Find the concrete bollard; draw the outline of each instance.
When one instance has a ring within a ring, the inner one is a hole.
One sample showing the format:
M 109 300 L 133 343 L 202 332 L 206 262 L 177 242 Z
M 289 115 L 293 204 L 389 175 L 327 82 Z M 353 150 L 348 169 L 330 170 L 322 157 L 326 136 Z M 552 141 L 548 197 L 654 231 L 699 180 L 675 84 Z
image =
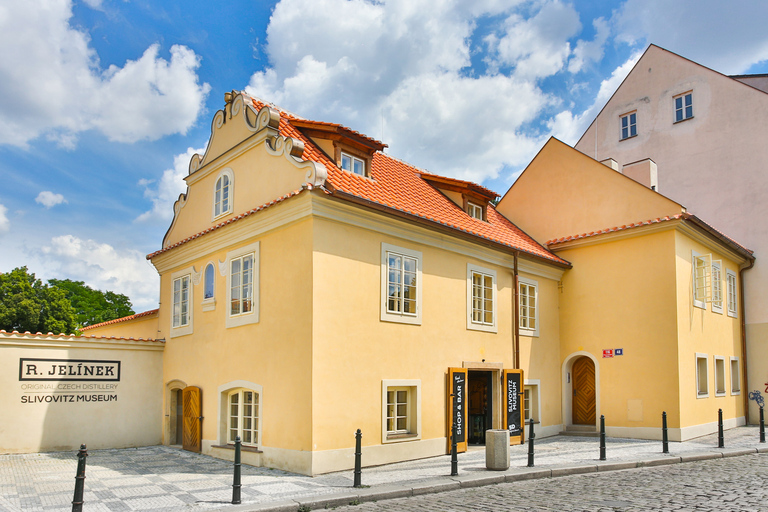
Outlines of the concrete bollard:
M 489 470 L 501 471 L 509 469 L 510 465 L 510 438 L 509 431 L 505 429 L 491 429 L 486 431 L 486 443 L 485 447 L 486 455 L 486 468 Z

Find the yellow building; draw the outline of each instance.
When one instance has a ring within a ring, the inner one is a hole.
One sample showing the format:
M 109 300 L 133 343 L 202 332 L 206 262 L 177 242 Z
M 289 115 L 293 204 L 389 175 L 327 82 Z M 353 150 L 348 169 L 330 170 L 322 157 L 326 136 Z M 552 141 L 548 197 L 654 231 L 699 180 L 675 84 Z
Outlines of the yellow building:
M 554 139 L 549 141 L 499 203 L 498 210 L 555 253 L 573 264 L 560 283 L 560 323 L 563 421 L 567 431 L 587 424 L 592 431 L 599 415 L 605 415 L 608 435 L 652 439 L 661 437 L 661 415 L 667 411 L 670 440 L 684 440 L 717 431 L 718 409 L 722 409 L 726 428 L 743 424 L 747 392 L 745 388 L 741 316 L 741 271 L 755 260 L 751 252 L 697 218 L 676 202 Z

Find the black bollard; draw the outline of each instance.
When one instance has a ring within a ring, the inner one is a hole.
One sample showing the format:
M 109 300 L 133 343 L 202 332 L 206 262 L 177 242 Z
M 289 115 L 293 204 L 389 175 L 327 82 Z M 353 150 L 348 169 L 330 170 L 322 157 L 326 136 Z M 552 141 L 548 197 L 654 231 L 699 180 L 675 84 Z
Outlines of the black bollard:
M 723 424 L 722 409 L 718 409 L 718 448 L 724 448 L 724 441 Z
M 600 420 L 600 459 L 598 460 L 605 461 L 606 459 L 606 455 L 605 432 L 605 419 L 604 415 L 601 415 Z
M 457 434 L 457 429 L 455 421 L 455 417 L 451 431 L 451 476 L 457 476 L 458 474 L 457 442 L 456 440 Z
M 762 405 L 759 410 L 760 412 L 760 441 L 761 443 L 765 443 L 765 432 L 764 415 L 764 411 Z
M 236 436 L 235 442 L 234 471 L 232 499 L 232 504 L 241 504 L 241 440 L 239 436 Z
M 353 487 L 358 488 L 362 487 L 361 480 L 361 442 L 362 434 L 360 429 L 357 429 L 355 436 L 356 440 L 355 457 L 354 482 Z
M 528 458 L 528 462 L 527 467 L 534 467 L 534 440 L 535 436 L 534 431 L 534 423 L 531 417 L 529 425 L 529 435 L 528 439 L 529 441 Z
M 83 508 L 83 502 L 84 486 L 86 463 L 87 452 L 85 444 L 82 444 L 78 453 L 78 465 L 77 469 L 76 482 L 72 504 L 72 512 L 82 512 Z
M 669 454 L 668 444 L 668 440 L 667 417 L 667 413 L 664 411 L 662 415 L 662 432 L 663 454 Z

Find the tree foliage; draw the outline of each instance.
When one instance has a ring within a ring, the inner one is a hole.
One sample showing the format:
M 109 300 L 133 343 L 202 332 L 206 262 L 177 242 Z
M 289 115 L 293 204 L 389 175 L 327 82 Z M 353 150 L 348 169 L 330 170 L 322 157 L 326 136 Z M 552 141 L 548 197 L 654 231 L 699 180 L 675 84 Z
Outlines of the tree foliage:
M 0 274 L 0 329 L 8 331 L 54 333 L 72 334 L 76 328 L 74 311 L 64 291 L 57 287 L 48 285 L 36 278 L 34 273 L 29 273 L 26 266 L 16 268 L 10 272 Z
M 109 291 L 102 292 L 85 285 L 83 281 L 73 281 L 69 279 L 52 279 L 48 282 L 53 286 L 63 290 L 67 298 L 70 302 L 75 312 L 75 317 L 78 327 L 84 327 L 134 314 L 130 300 L 127 296 Z

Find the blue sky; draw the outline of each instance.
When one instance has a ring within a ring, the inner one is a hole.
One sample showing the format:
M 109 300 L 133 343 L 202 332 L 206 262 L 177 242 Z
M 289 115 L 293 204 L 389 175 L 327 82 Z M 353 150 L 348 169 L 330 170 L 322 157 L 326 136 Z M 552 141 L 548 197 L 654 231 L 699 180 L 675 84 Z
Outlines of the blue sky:
M 439 174 L 475 181 L 502 194 L 551 134 L 573 145 L 649 43 L 654 43 L 726 74 L 768 73 L 768 3 L 760 1 L 662 0 L 591 1 L 533 0 L 281 0 L 232 0 L 225 2 L 122 0 L 0 0 L 0 243 L 0 273 L 25 264 L 40 277 L 81 279 L 91 286 L 128 294 L 138 312 L 157 306 L 159 277 L 144 256 L 160 247 L 192 153 L 205 148 L 213 114 L 222 106 L 225 91 L 244 90 L 307 118 L 341 123 L 388 143 L 389 154 Z

